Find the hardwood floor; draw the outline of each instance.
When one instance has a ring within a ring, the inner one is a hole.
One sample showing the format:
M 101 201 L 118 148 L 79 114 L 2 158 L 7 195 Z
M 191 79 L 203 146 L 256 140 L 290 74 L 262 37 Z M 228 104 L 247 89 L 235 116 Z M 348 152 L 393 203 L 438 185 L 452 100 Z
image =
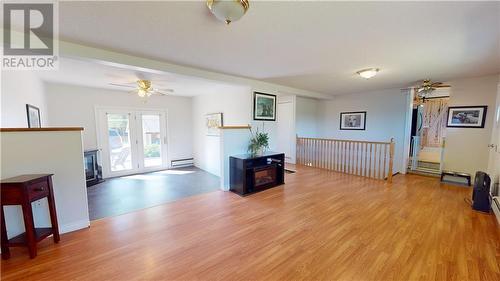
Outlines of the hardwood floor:
M 2 280 L 136 280 L 194 280 L 292 280 L 500 280 L 500 228 L 493 216 L 472 211 L 462 198 L 470 196 L 471 188 L 440 185 L 437 179 L 414 175 L 394 177 L 394 183 L 390 186 L 384 182 L 305 167 L 297 167 L 297 173 L 286 175 L 286 185 L 246 197 L 240 197 L 232 193 L 217 191 L 187 198 L 171 203 L 93 222 L 91 228 L 63 235 L 58 245 L 46 240 L 40 244 L 37 259 L 29 260 L 25 249 L 12 249 L 12 259 L 1 262 Z

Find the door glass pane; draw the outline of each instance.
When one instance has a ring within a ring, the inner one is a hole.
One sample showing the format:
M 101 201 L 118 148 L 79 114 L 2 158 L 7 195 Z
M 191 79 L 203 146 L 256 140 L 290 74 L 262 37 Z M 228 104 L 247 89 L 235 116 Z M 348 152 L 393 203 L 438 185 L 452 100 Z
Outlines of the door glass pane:
M 119 171 L 132 169 L 131 149 L 130 142 L 130 120 L 128 114 L 107 114 L 108 132 L 108 138 L 110 154 L 110 161 L 111 171 Z
M 160 115 L 142 115 L 142 131 L 143 137 L 144 163 L 144 167 L 149 167 L 158 166 L 162 165 L 161 148 L 160 118 Z

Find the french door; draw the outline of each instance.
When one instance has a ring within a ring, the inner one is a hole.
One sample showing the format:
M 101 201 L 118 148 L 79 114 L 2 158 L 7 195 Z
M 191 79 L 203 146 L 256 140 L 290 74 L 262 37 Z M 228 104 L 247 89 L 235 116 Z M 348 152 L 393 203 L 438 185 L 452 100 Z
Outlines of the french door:
M 102 154 L 103 177 L 112 177 L 132 174 L 157 170 L 168 168 L 167 154 L 166 115 L 163 111 L 112 109 L 97 109 L 99 144 Z

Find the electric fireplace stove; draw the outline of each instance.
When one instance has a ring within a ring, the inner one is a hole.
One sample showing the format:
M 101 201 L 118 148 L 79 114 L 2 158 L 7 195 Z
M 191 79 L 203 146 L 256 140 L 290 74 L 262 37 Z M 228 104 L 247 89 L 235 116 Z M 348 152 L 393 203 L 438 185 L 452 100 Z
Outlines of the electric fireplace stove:
M 267 152 L 265 154 L 258 156 L 247 154 L 231 156 L 230 159 L 230 190 L 240 195 L 246 195 L 284 184 L 284 153 Z

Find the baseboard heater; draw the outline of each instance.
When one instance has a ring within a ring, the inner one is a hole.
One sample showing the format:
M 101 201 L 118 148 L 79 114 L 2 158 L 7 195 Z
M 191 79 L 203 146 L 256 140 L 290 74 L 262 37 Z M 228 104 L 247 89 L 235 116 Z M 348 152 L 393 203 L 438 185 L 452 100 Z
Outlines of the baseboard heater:
M 186 159 L 181 159 L 171 160 L 171 167 L 174 168 L 181 167 L 194 166 L 194 158 L 184 158 Z
M 500 196 L 494 196 L 492 199 L 492 203 L 491 207 L 496 217 L 499 224 L 500 224 Z

